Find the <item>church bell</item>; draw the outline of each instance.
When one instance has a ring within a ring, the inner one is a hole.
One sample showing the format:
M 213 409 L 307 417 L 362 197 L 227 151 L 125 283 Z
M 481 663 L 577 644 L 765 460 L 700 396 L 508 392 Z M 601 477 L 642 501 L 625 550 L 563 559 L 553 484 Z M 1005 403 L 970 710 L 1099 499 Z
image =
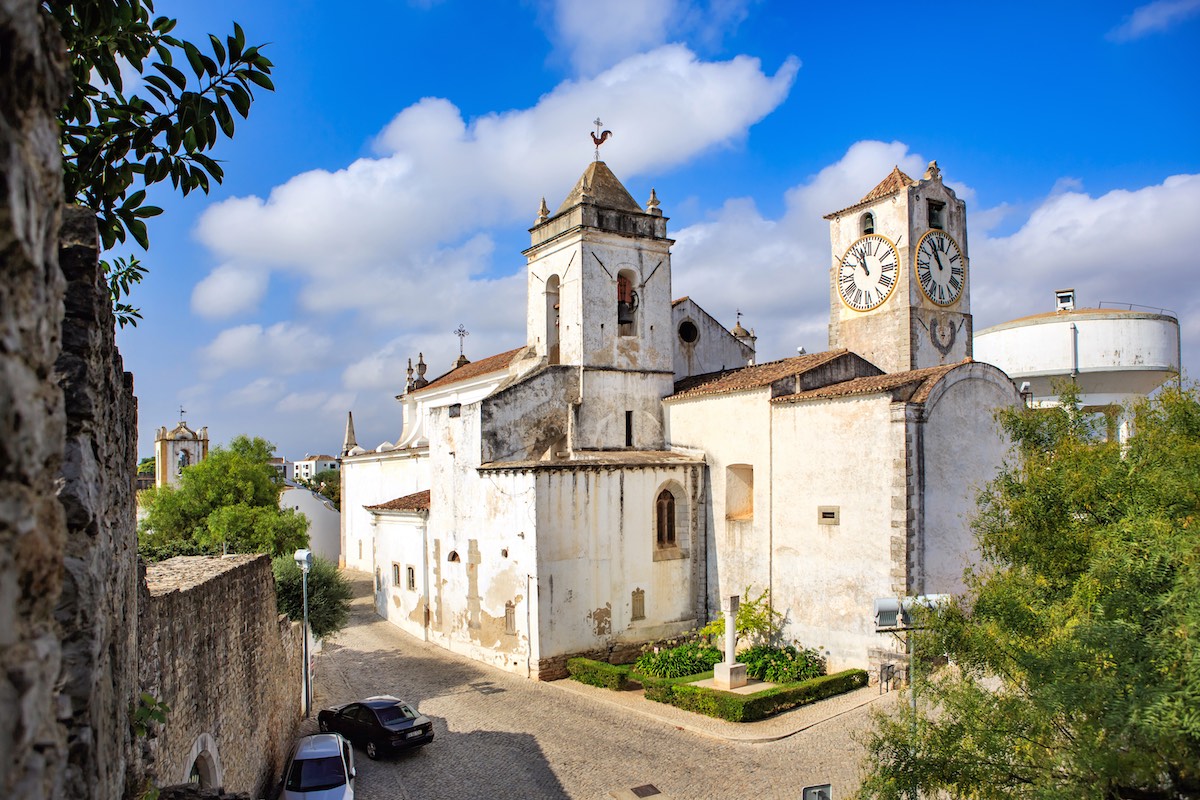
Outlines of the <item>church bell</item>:
M 632 288 L 631 282 L 623 276 L 617 279 L 617 315 L 619 324 L 630 324 L 635 322 L 634 312 L 638 306 L 638 294 Z

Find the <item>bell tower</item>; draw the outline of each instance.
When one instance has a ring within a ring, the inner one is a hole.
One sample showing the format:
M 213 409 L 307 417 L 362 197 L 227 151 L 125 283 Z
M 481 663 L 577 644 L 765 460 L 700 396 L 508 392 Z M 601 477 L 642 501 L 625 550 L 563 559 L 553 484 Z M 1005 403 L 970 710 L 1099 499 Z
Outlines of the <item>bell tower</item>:
M 849 348 L 889 373 L 958 362 L 972 355 L 972 332 L 965 204 L 944 184 L 936 161 L 930 163 L 921 180 L 913 180 L 897 167 L 857 204 L 829 215 L 832 256 L 830 286 L 831 312 L 829 332 L 830 348 Z
M 671 310 L 671 244 L 662 212 L 653 189 L 645 207 L 640 207 L 606 164 L 598 159 L 591 162 L 553 215 L 543 199 L 527 251 L 527 346 L 548 366 L 582 366 L 583 391 L 573 435 L 575 448 L 657 448 L 663 445 L 661 401 L 673 388 L 673 332 Z

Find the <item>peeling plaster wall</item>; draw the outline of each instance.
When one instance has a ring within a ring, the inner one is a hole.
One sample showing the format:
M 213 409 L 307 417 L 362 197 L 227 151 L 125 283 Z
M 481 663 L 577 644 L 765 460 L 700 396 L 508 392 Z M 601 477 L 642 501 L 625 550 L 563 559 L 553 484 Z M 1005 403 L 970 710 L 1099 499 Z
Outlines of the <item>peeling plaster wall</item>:
M 572 403 L 579 395 L 579 368 L 564 366 L 552 366 L 486 398 L 479 404 L 483 430 L 481 459 L 484 463 L 502 460 L 536 460 L 549 448 L 567 437 Z
M 600 651 L 621 643 L 640 643 L 695 627 L 702 606 L 706 544 L 703 465 L 687 467 L 548 470 L 538 472 L 538 587 L 542 624 L 539 654 L 543 660 L 566 654 Z M 686 500 L 676 506 L 680 553 L 666 560 L 656 560 L 655 501 L 660 490 L 671 483 L 685 494 Z M 637 588 L 645 591 L 645 620 L 631 621 L 632 594 Z
M 584 370 L 581 389 L 582 403 L 576 408 L 572 436 L 573 449 L 620 449 L 626 447 L 626 426 L 627 412 L 632 411 L 633 449 L 655 450 L 664 448 L 661 399 L 672 392 L 673 380 L 671 374 Z

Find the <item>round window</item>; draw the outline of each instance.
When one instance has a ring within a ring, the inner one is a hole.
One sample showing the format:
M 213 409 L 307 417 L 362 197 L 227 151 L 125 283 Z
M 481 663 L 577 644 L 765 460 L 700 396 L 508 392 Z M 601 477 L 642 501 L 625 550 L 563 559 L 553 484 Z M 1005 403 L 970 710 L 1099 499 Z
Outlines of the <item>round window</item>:
M 680 339 L 687 344 L 694 344 L 699 338 L 699 331 L 696 325 L 690 320 L 685 320 L 678 326 L 678 334 Z

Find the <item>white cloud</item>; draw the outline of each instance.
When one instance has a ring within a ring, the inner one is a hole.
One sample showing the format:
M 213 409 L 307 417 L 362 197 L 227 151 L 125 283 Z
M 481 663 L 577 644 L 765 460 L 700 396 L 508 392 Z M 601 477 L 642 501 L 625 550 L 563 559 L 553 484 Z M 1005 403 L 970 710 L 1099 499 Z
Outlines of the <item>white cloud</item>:
M 279 398 L 286 390 L 283 382 L 276 378 L 262 377 L 254 380 L 248 384 L 227 394 L 226 402 L 232 406 L 259 406 L 267 404 Z
M 550 13 L 552 23 L 551 40 L 582 76 L 593 74 L 634 54 L 648 50 L 670 41 L 689 41 L 704 47 L 717 47 L 725 35 L 735 30 L 748 14 L 749 0 L 709 0 L 705 2 L 689 2 L 685 0 L 608 0 L 603 4 L 588 0 L 553 0 Z
M 295 373 L 323 366 L 332 349 L 331 338 L 314 331 L 309 327 L 288 322 L 280 322 L 265 328 L 257 324 L 248 324 L 224 330 L 208 345 L 202 348 L 199 353 L 206 375 L 213 377 L 236 370 L 257 369 L 273 375 Z
M 1122 42 L 1135 40 L 1154 33 L 1162 32 L 1200 12 L 1200 0 L 1157 0 L 1148 4 L 1140 6 L 1119 26 L 1110 31 L 1106 37 L 1113 41 Z
M 429 97 L 403 110 L 376 138 L 377 158 L 364 158 L 337 172 L 313 171 L 299 175 L 274 189 L 268 198 L 242 197 L 212 206 L 199 221 L 199 237 L 224 263 L 197 288 L 197 297 L 225 296 L 237 279 L 274 270 L 297 274 L 302 278 L 301 304 L 307 309 L 355 308 L 372 312 L 389 303 L 420 314 L 431 305 L 428 298 L 411 294 L 430 287 L 430 267 L 448 258 L 452 270 L 441 283 L 460 287 L 489 263 L 489 241 L 476 235 L 482 228 L 533 222 L 539 196 L 566 192 L 586 164 L 591 148 L 586 124 L 599 110 L 616 136 L 606 147 L 606 160 L 625 179 L 648 171 L 659 172 L 713 147 L 732 144 L 787 97 L 799 64 L 789 59 L 773 76 L 763 73 L 759 60 L 741 56 L 725 62 L 703 62 L 683 46 L 667 46 L 629 58 L 593 79 L 564 82 L 527 109 L 487 115 L 467 123 L 452 102 Z
M 192 312 L 200 316 L 211 319 L 227 317 L 253 310 L 265 294 L 268 284 L 268 273 L 258 270 L 248 269 L 226 264 L 216 268 L 193 288 L 191 303 Z

